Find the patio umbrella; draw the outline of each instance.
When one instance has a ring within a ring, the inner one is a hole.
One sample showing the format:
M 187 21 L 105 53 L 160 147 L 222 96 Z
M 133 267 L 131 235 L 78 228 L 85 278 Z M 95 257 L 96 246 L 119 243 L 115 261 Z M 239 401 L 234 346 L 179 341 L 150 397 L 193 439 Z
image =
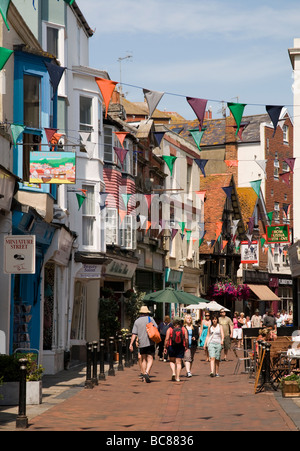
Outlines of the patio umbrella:
M 192 304 L 196 305 L 200 302 L 205 300 L 186 292 L 179 290 L 175 290 L 169 287 L 165 289 L 155 292 L 150 293 L 145 296 L 143 300 L 146 301 L 152 301 L 156 303 L 173 303 Z
M 201 301 L 198 305 L 194 305 L 192 304 L 186 307 L 187 310 L 192 309 L 198 310 L 202 310 L 206 309 L 209 302 L 210 301 L 203 302 L 203 300 L 201 300 Z
M 211 311 L 221 311 L 219 310 L 223 309 L 228 312 L 231 310 L 229 310 L 223 306 L 214 301 L 210 301 L 212 302 L 209 302 L 206 306 L 207 309 Z

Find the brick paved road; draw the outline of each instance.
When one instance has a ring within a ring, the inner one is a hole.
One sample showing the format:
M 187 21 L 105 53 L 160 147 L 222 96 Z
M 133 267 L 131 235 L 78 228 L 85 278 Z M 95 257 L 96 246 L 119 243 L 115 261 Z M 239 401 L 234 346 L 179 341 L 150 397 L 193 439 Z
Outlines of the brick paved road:
M 169 364 L 155 360 L 150 384 L 140 382 L 138 378 L 139 370 L 137 365 L 109 377 L 91 390 L 83 389 L 79 393 L 31 420 L 28 431 L 155 431 L 159 432 L 168 431 L 297 431 L 296 426 L 275 399 L 273 392 L 254 394 L 254 381 L 244 374 L 233 375 L 236 360 L 230 352 L 230 361 L 221 363 L 220 378 L 209 378 L 209 364 L 203 361 L 203 351 L 197 351 L 194 365 L 192 378 L 182 377 L 182 382 L 172 382 Z M 149 405 L 155 405 L 155 409 Z

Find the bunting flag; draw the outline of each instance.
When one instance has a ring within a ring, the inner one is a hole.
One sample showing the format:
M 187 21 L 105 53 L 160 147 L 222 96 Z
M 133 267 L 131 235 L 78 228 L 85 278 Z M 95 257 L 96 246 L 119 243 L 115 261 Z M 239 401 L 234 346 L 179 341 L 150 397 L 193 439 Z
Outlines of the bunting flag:
M 160 146 L 160 144 L 164 136 L 165 132 L 154 132 L 154 135 L 158 145 L 159 148 Z
M 194 159 L 194 160 L 200 169 L 202 173 L 204 176 L 205 177 L 206 177 L 205 170 L 204 170 L 206 165 L 208 161 L 207 159 Z
M 238 160 L 225 160 L 226 165 L 229 167 L 238 167 Z
M 143 92 L 147 102 L 149 111 L 149 119 L 151 118 L 157 106 L 164 94 L 163 92 L 158 92 L 145 89 L 143 89 Z
M 248 226 L 248 230 L 250 234 L 252 234 L 254 227 L 254 217 L 252 217 L 249 219 Z
M 178 229 L 173 229 L 172 227 L 171 234 L 171 238 L 172 242 L 175 237 L 178 231 Z
M 205 128 L 200 131 L 201 130 L 189 130 L 190 133 L 195 142 L 195 143 L 200 151 L 201 151 L 200 144 L 203 136 L 206 129 L 207 128 Z
M 283 160 L 287 163 L 290 168 L 292 173 L 293 173 L 294 170 L 295 158 L 286 158 Z
M 118 210 L 119 216 L 121 220 L 120 222 L 122 223 L 124 219 L 127 214 L 127 211 L 123 210 L 119 210 L 119 212 Z
M 127 211 L 127 209 L 128 204 L 130 197 L 133 195 L 131 194 L 121 194 L 124 204 L 126 208 Z
M 80 194 L 76 194 L 77 199 L 79 207 L 78 211 L 79 211 L 82 205 L 86 198 L 86 196 Z
M 148 207 L 148 211 L 149 210 L 152 202 L 153 197 L 152 194 L 144 194 L 144 196 L 146 199 Z
M 273 138 L 275 135 L 276 131 L 280 115 L 283 108 L 283 106 L 277 106 L 267 105 L 266 108 L 266 110 L 273 124 L 274 128 Z
M 230 186 L 226 187 L 222 187 L 222 188 L 229 199 L 231 199 L 232 192 L 233 190 L 233 186 Z
M 196 191 L 196 194 L 200 196 L 201 203 L 202 202 L 204 202 L 206 193 L 206 191 Z
M 176 156 L 162 156 L 163 159 L 167 165 L 170 171 L 172 177 L 173 173 L 173 170 L 174 164 L 177 158 Z
M 286 173 L 281 173 L 280 172 L 279 177 L 282 178 L 283 182 L 284 182 L 288 185 L 290 185 L 290 173 L 288 172 L 284 172 Z
M 186 230 L 187 237 L 187 241 L 188 243 L 191 239 L 191 236 L 192 230 Z
M 179 234 L 181 235 L 181 236 L 182 242 L 185 236 L 184 233 Z
M 10 0 L 0 0 L 0 12 L 1 14 L 5 24 L 8 30 L 10 30 L 7 20 L 7 15 L 8 9 L 10 5 Z
M 114 147 L 114 151 L 115 151 L 120 162 L 122 166 L 129 150 L 127 149 L 122 148 Z
M 109 193 L 102 192 L 98 193 L 100 194 L 101 201 L 100 202 L 100 208 L 101 212 L 105 207 L 106 209 L 106 200 L 109 194 Z
M 20 136 L 24 131 L 26 127 L 22 125 L 12 124 L 11 125 L 11 126 L 12 137 L 13 141 L 15 147 L 17 142 Z
M 237 228 L 238 228 L 238 225 L 240 221 L 240 219 L 236 220 L 233 220 L 233 225 L 231 227 L 233 237 L 235 236 Z
M 269 220 L 270 224 L 272 224 L 273 217 L 274 211 L 267 213 L 267 216 Z
M 222 246 L 221 250 L 225 250 L 224 249 L 227 245 L 228 244 L 228 240 L 222 240 Z
M 216 224 L 217 228 L 216 229 L 216 240 L 220 237 L 222 230 L 223 226 L 223 222 L 222 221 L 218 221 Z
M 260 237 L 261 247 L 262 249 L 265 243 L 266 239 L 262 237 L 261 239 Z
M 2 70 L 10 57 L 13 54 L 13 50 L 10 50 L 6 48 L 2 47 L 0 47 L 0 70 Z
M 287 217 L 289 212 L 290 206 L 291 205 L 283 204 L 283 209 L 286 216 Z
M 58 66 L 52 63 L 44 62 L 47 68 L 52 86 L 53 86 L 53 96 L 57 93 L 58 87 L 65 70 L 66 70 L 66 67 L 64 67 Z
M 242 135 L 244 131 L 244 130 L 249 124 L 249 122 L 245 123 L 241 123 L 240 126 L 239 131 L 238 129 L 237 134 L 241 141 L 243 141 Z M 237 128 L 236 126 L 235 128 Z
M 90 141 L 89 140 L 91 136 L 91 132 L 80 132 L 80 136 L 82 141 L 83 146 L 84 146 L 87 153 L 89 157 L 89 159 L 92 159 L 94 154 L 94 148 L 95 150 L 96 143 L 93 143 Z
M 236 122 L 237 128 L 236 135 L 237 135 L 239 131 L 242 118 L 243 114 L 246 104 L 244 104 L 228 102 L 227 105 L 231 112 Z
M 71 6 L 74 2 L 76 0 L 64 0 L 65 2 Z
M 126 137 L 128 133 L 129 132 L 114 132 L 114 133 L 117 137 L 122 147 L 124 148 L 123 144 Z
M 266 172 L 266 165 L 268 160 L 255 160 L 255 161 L 260 167 L 263 171 L 267 179 Z
M 205 112 L 207 104 L 207 100 L 203 99 L 194 98 L 190 97 L 186 97 L 187 101 L 192 108 L 196 115 L 199 121 L 199 130 L 203 130 L 202 129 L 204 118 Z
M 111 98 L 116 86 L 118 83 L 114 81 L 100 78 L 96 77 L 95 80 L 102 94 L 106 109 L 105 116 L 105 118 L 107 118 L 109 103 L 110 105 Z
M 255 180 L 257 181 L 252 181 L 250 182 L 251 186 L 256 193 L 259 198 L 260 196 L 260 189 L 262 180 Z
M 178 222 L 178 224 L 180 227 L 182 231 L 182 233 L 184 233 L 185 227 L 185 222 Z
M 52 140 L 52 139 L 57 132 L 57 129 L 51 128 L 44 128 L 48 144 L 50 145 Z

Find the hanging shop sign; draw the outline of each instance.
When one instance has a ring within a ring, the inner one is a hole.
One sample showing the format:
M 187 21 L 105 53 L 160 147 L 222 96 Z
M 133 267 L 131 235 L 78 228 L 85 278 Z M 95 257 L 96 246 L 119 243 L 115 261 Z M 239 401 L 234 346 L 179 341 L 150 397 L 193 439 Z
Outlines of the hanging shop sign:
M 107 277 L 111 276 L 113 277 L 117 277 L 121 279 L 131 279 L 133 276 L 135 272 L 137 265 L 136 263 L 122 261 L 120 260 L 112 260 L 109 264 L 105 266 L 104 274 L 106 278 Z
M 290 242 L 289 235 L 289 225 L 278 225 L 276 226 L 267 226 L 266 229 L 266 242 L 269 243 L 288 243 Z
M 259 262 L 259 253 L 258 242 L 256 241 L 252 241 L 250 245 L 248 241 L 245 241 L 241 242 L 241 263 L 244 264 L 258 264 Z
M 36 239 L 35 235 L 26 235 L 20 236 L 14 235 L 4 236 L 4 274 L 35 274 L 36 246 Z
M 37 184 L 75 184 L 76 180 L 76 152 L 37 152 L 30 152 L 30 183 Z
M 76 279 L 85 279 L 85 280 L 89 279 L 89 280 L 93 279 L 93 280 L 97 279 L 101 279 L 102 275 L 102 265 L 84 264 L 82 264 L 82 266 L 76 275 Z

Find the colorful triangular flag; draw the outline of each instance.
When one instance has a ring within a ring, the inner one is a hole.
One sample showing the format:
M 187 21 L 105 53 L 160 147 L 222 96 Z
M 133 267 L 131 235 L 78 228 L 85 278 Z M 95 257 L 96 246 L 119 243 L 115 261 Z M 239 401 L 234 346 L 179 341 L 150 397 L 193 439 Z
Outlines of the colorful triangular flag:
M 206 177 L 205 170 L 204 170 L 206 165 L 208 161 L 207 159 L 194 159 L 194 160 L 200 169 L 202 173 L 204 176 L 205 177 Z
M 95 80 L 102 94 L 104 102 L 106 109 L 105 114 L 105 118 L 107 118 L 108 110 L 112 95 L 118 82 L 97 77 L 96 76 Z
M 0 12 L 1 14 L 5 24 L 8 30 L 10 30 L 7 20 L 7 15 L 8 9 L 10 5 L 10 0 L 0 0 Z
M 54 96 L 57 92 L 58 87 L 65 70 L 66 70 L 66 67 L 57 66 L 56 64 L 45 62 L 49 75 L 51 83 L 53 87 L 53 94 Z
M 259 198 L 260 196 L 260 189 L 262 180 L 255 180 L 257 181 L 252 181 L 250 182 L 251 186 L 256 193 Z
M 151 91 L 152 90 L 143 89 L 143 92 L 147 102 L 149 110 L 149 118 L 151 118 L 157 106 L 164 94 L 163 92 Z
M 189 130 L 189 131 L 197 146 L 200 151 L 201 151 L 200 144 L 204 133 L 206 129 L 202 129 L 201 131 L 199 130 Z
M 287 163 L 290 168 L 292 173 L 293 173 L 294 170 L 295 158 L 286 158 L 283 160 Z
M 115 151 L 120 162 L 123 167 L 123 165 L 124 161 L 129 150 L 127 149 L 122 148 L 114 147 L 114 151 Z
M 13 51 L 3 47 L 0 47 L 0 70 L 2 70 L 10 57 L 12 55 Z
M 199 130 L 203 130 L 202 129 L 204 118 L 205 112 L 207 104 L 207 100 L 203 99 L 188 97 L 187 96 L 187 101 L 190 105 L 195 113 L 199 121 Z
M 282 106 L 277 106 L 267 105 L 266 108 L 266 110 L 273 124 L 274 128 L 273 138 L 275 135 L 279 119 L 281 112 L 284 107 Z
M 26 127 L 22 125 L 12 124 L 11 125 L 11 129 L 13 142 L 16 147 L 16 144 L 20 136 L 24 131 Z
M 162 156 L 163 159 L 167 165 L 170 171 L 172 177 L 173 173 L 173 170 L 174 164 L 177 158 L 176 156 Z
M 115 132 L 113 133 L 117 136 L 120 143 L 123 148 L 124 148 L 123 144 L 126 137 L 128 133 L 129 132 Z
M 82 205 L 86 198 L 86 196 L 80 194 L 76 194 L 77 199 L 79 207 L 78 211 L 79 211 Z
M 236 122 L 237 128 L 236 135 L 238 134 L 240 127 L 241 122 L 246 104 L 243 104 L 230 102 L 226 104 L 228 105 L 228 107 L 230 110 Z

